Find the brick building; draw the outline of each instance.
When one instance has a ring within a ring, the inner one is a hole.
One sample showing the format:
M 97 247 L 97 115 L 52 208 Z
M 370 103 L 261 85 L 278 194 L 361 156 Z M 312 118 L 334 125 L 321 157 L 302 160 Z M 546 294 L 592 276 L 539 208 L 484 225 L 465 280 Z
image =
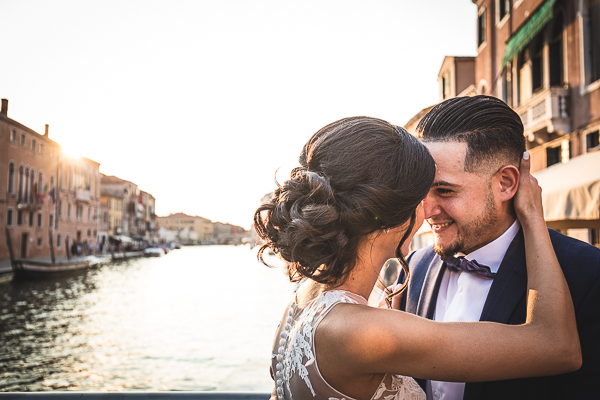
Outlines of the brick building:
M 600 159 L 594 153 L 600 149 L 598 134 L 600 127 L 600 0 L 471 0 L 477 7 L 475 28 L 477 32 L 476 57 L 446 57 L 439 71 L 440 101 L 453 97 L 480 94 L 491 95 L 502 99 L 519 114 L 523 122 L 527 148 L 531 155 L 532 168 L 544 190 L 544 210 L 548 225 L 569 235 L 600 246 Z M 413 133 L 419 121 L 431 107 L 424 109 L 408 122 L 404 128 Z M 466 84 L 470 75 L 472 84 Z M 578 161 L 568 166 L 571 160 Z
M 69 158 L 62 154 L 60 145 L 49 138 L 47 124 L 43 135 L 8 117 L 8 100 L 3 98 L 0 114 L 0 227 L 0 260 L 9 259 L 9 250 L 6 244 L 6 232 L 10 235 L 15 258 L 47 257 L 51 255 L 50 238 L 52 238 L 55 255 L 59 256 L 66 255 L 66 250 L 74 241 L 80 243 L 95 243 L 97 234 L 97 221 L 99 202 L 99 163 L 85 158 Z

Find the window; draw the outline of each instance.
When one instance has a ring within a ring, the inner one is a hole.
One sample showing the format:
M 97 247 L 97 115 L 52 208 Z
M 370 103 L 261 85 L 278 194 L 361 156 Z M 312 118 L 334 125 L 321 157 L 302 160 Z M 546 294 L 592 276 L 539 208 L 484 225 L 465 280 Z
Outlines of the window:
M 19 193 L 19 197 L 21 200 L 24 196 L 24 168 L 25 167 L 21 166 L 19 168 L 19 189 L 18 195 Z
M 37 240 L 37 245 L 38 247 L 42 247 L 42 237 L 38 237 Z
M 62 246 L 62 235 L 63 234 L 59 233 L 57 235 L 57 248 L 61 248 Z
M 111 229 L 113 228 L 113 218 L 111 217 L 109 217 L 108 225 L 110 230 Z
M 531 96 L 530 62 L 529 57 L 529 49 L 526 48 L 519 54 L 518 59 L 517 68 L 518 72 L 517 79 L 517 105 L 523 104 L 527 102 Z
M 549 43 L 549 59 L 550 81 L 550 86 L 562 86 L 564 82 L 563 73 L 563 38 L 562 34 L 563 30 L 563 14 L 559 13 L 556 17 L 552 28 L 551 37 Z
M 38 228 L 42 228 L 43 226 L 43 213 L 41 212 L 39 212 L 37 216 L 37 226 Z
M 38 174 L 37 193 L 39 194 L 43 194 L 47 191 L 44 189 L 43 182 L 43 173 L 40 171 Z
M 10 162 L 9 164 L 8 173 L 8 193 L 14 194 L 15 192 L 15 166 L 14 162 Z
M 67 219 L 71 219 L 71 208 L 72 208 L 70 203 L 68 203 L 67 208 Z
M 546 147 L 547 163 L 547 167 L 558 163 L 561 162 L 561 147 L 553 147 L 555 148 L 548 147 L 547 149 Z
M 43 143 L 40 143 L 39 148 L 39 153 L 42 155 L 46 154 L 45 153 L 45 147 Z
M 62 218 L 62 201 L 59 200 L 58 203 L 57 209 L 58 217 L 61 218 Z
M 91 211 L 92 211 L 91 207 L 88 207 L 88 222 L 91 222 L 92 220 L 92 216 Z
M 90 237 L 91 237 L 91 229 L 88 229 L 87 232 L 87 236 Z
M 482 9 L 478 16 L 477 27 L 477 45 L 478 47 L 482 45 L 486 40 L 486 10 L 487 9 L 483 8 Z
M 32 210 L 30 213 L 29 211 L 29 226 L 32 227 L 33 227 L 34 223 L 34 214 Z
M 599 131 L 594 131 L 596 132 L 588 133 L 586 136 L 586 149 L 588 150 L 595 147 L 599 146 Z
M 12 128 L 10 132 L 10 141 L 14 143 L 15 142 L 17 142 L 17 132 L 15 128 Z
M 76 208 L 76 217 L 78 221 L 82 220 L 83 216 L 83 207 L 79 205 L 77 205 Z
M 502 72 L 502 100 L 512 107 L 512 76 L 511 72 L 512 68 L 512 63 L 508 62 L 507 66 Z
M 7 212 L 7 226 L 13 226 L 13 209 L 8 209 Z
M 105 225 L 108 221 L 108 214 L 109 213 L 105 212 L 103 214 L 103 222 Z
M 20 141 L 21 146 L 25 147 L 26 145 L 26 136 L 23 132 L 21 135 L 21 143 Z
M 597 3 L 591 7 L 589 11 L 588 27 L 589 31 L 588 56 L 590 59 L 590 83 L 600 79 L 600 3 Z
M 532 76 L 531 74 L 532 86 L 532 91 L 535 92 L 543 87 L 543 54 L 544 42 L 543 31 L 539 33 L 535 39 L 534 38 L 533 44 L 531 62 Z
M 22 225 L 23 219 L 23 214 L 21 210 L 20 209 L 17 213 L 17 225 L 20 226 Z
M 497 0 L 497 22 L 501 21 L 509 12 L 510 10 L 510 0 Z
M 441 84 L 441 88 L 442 100 L 446 100 L 450 95 L 450 81 L 448 72 L 445 72 L 442 76 Z
M 32 142 L 31 147 L 32 151 L 36 152 L 37 150 L 37 141 L 34 139 L 32 139 Z
M 49 214 L 49 228 L 54 228 L 54 216 L 53 214 Z

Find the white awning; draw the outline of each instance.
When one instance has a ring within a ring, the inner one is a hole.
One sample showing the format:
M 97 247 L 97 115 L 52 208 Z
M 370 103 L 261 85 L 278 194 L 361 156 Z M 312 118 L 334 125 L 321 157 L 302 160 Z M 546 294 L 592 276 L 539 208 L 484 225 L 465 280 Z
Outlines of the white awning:
M 110 238 L 123 243 L 133 243 L 134 241 L 133 239 L 125 235 L 111 235 Z
M 575 157 L 565 164 L 558 164 L 532 174 L 537 178 L 542 190 L 545 221 L 584 220 L 600 220 L 600 150 L 580 156 Z

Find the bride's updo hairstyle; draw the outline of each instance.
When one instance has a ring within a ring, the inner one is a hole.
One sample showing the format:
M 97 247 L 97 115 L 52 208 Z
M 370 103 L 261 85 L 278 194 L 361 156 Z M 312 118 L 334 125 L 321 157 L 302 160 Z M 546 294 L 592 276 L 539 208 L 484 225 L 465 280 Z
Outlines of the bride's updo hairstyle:
M 405 269 L 407 265 L 400 249 L 413 228 L 416 217 L 415 209 L 428 193 L 435 175 L 435 164 L 427 149 L 414 137 L 401 128 L 379 119 L 364 117 L 353 117 L 340 120 L 323 127 L 305 144 L 299 159 L 300 166 L 293 170 L 289 179 L 276 189 L 271 200 L 262 204 L 254 214 L 254 224 L 258 235 L 266 242 L 258 252 L 258 259 L 265 264 L 262 254 L 268 247 L 289 263 L 290 279 L 294 281 L 307 277 L 317 282 L 335 286 L 343 283 L 355 265 L 359 243 L 366 235 L 405 224 L 409 221 L 408 228 L 395 253 Z

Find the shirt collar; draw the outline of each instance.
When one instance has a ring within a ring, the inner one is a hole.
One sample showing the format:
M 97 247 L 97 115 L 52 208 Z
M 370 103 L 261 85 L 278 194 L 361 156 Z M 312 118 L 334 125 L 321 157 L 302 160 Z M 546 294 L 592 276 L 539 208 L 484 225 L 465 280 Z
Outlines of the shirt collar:
M 519 231 L 520 227 L 518 220 L 515 220 L 513 224 L 500 236 L 493 241 L 467 255 L 458 252 L 457 255 L 465 256 L 466 259 L 471 260 L 475 260 L 480 264 L 488 266 L 493 273 L 497 272 L 509 246 Z

